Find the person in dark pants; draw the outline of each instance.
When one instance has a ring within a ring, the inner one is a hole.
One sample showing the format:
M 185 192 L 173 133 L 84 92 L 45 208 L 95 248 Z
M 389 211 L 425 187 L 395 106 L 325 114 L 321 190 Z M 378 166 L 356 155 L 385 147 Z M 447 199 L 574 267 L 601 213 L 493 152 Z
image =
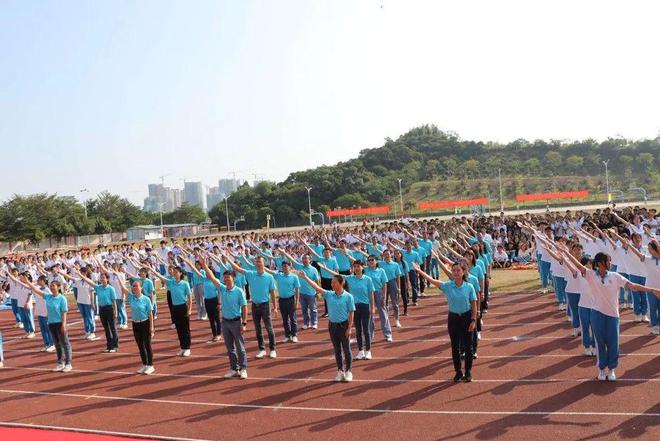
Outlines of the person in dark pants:
M 171 292 L 173 317 L 176 328 L 181 350 L 176 355 L 187 357 L 191 355 L 191 346 L 190 325 L 189 318 L 191 313 L 192 305 L 191 295 L 192 291 L 188 282 L 182 279 L 184 273 L 181 267 L 177 266 L 172 269 L 172 277 L 166 277 L 162 276 L 151 268 L 149 268 L 153 274 L 166 284 L 168 290 Z
M 257 270 L 246 270 L 235 263 L 229 256 L 225 254 L 234 270 L 245 275 L 247 281 L 251 288 L 252 304 L 252 313 L 259 350 L 255 357 L 259 359 L 264 358 L 266 354 L 264 340 L 262 332 L 262 320 L 267 332 L 269 341 L 269 358 L 277 358 L 275 336 L 272 324 L 271 313 L 271 302 L 273 308 L 272 317 L 276 317 L 278 312 L 278 307 L 275 294 L 275 280 L 273 276 L 264 270 L 264 260 L 262 256 L 255 257 L 254 262 Z
M 116 293 L 114 287 L 109 284 L 109 279 L 107 273 L 101 273 L 99 278 L 100 284 L 95 283 L 81 272 L 74 269 L 78 276 L 93 287 L 95 297 L 98 298 L 99 314 L 106 338 L 106 348 L 104 352 L 109 353 L 113 353 L 117 352 L 118 348 L 119 339 L 115 321 L 117 314 L 117 308 L 115 300 Z
M 466 279 L 467 275 L 460 263 L 454 263 L 451 268 L 453 280 L 444 282 L 434 279 L 427 274 L 415 263 L 414 269 L 427 281 L 441 290 L 447 298 L 449 310 L 448 321 L 448 329 L 451 342 L 453 363 L 456 373 L 454 377 L 454 382 L 462 381 L 469 382 L 473 379 L 471 373 L 473 359 L 472 354 L 472 333 L 475 329 L 477 317 L 477 296 L 473 286 Z M 461 369 L 461 348 L 465 349 L 465 375 Z M 444 269 L 449 271 L 449 267 Z
M 404 259 L 402 254 L 400 250 L 396 250 L 394 253 L 394 260 L 399 266 L 402 275 L 399 279 L 399 288 L 403 305 L 403 316 L 408 316 L 409 295 L 408 287 L 410 286 L 409 273 L 410 271 L 408 265 Z
M 315 282 L 308 278 L 305 272 L 301 271 L 297 274 L 306 281 L 310 286 L 314 288 L 317 294 L 323 295 L 328 304 L 328 313 L 329 322 L 328 329 L 333 346 L 338 372 L 334 380 L 336 382 L 350 382 L 354 379 L 351 370 L 352 364 L 352 354 L 350 346 L 350 339 L 352 330 L 355 307 L 353 296 L 348 292 L 344 290 L 344 279 L 342 275 L 334 275 L 332 281 L 332 291 L 325 290 Z
M 284 260 L 281 264 L 282 269 L 281 273 L 273 272 L 277 283 L 278 293 L 278 302 L 283 323 L 285 335 L 283 343 L 291 342 L 298 343 L 297 330 L 296 308 L 299 303 L 300 289 L 300 281 L 297 275 L 290 272 L 290 262 Z M 266 271 L 271 271 L 266 268 Z
M 208 343 L 214 343 L 220 341 L 222 333 L 222 326 L 220 316 L 220 304 L 219 295 L 216 287 L 209 275 L 213 275 L 213 270 L 209 268 L 205 258 L 199 256 L 198 264 L 200 268 L 198 269 L 196 265 L 192 265 L 188 260 L 183 259 L 193 270 L 200 282 L 201 288 L 203 292 L 203 299 L 207 316 L 211 330 L 212 336 Z
M 153 311 L 153 306 L 150 297 L 142 293 L 143 289 L 142 282 L 138 279 L 131 281 L 131 290 L 123 288 L 128 297 L 131 308 L 131 313 L 133 334 L 140 353 L 141 360 L 143 366 L 136 372 L 140 374 L 152 375 L 155 371 L 153 360 L 152 339 L 155 334 Z

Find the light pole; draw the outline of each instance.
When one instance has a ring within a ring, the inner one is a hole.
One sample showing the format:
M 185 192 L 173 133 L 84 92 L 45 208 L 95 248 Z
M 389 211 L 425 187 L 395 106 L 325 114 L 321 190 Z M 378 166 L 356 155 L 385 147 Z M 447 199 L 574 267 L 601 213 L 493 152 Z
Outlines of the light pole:
M 230 232 L 230 228 L 228 210 L 228 201 L 229 195 L 227 195 L 226 197 L 225 195 L 225 200 L 226 218 L 226 224 L 228 234 Z
M 86 200 L 87 199 L 83 200 L 83 204 L 84 208 L 85 218 L 87 218 L 87 213 Z M 83 189 L 81 189 L 80 191 L 81 195 L 83 193 L 89 193 L 89 191 L 85 188 Z
M 310 194 L 312 187 L 305 187 L 306 191 L 307 189 L 308 199 L 309 224 L 311 227 L 312 223 L 312 219 L 311 202 L 311 198 Z
M 501 169 L 498 169 L 499 190 L 500 196 L 500 212 L 503 212 L 504 210 L 503 199 L 503 193 L 501 175 Z
M 404 209 L 403 205 L 402 192 L 402 179 L 400 178 L 396 180 L 398 180 L 399 189 L 400 203 L 400 207 L 401 215 L 403 218 Z
M 610 201 L 610 193 L 609 180 L 608 167 L 609 159 L 606 161 L 602 161 L 605 167 L 606 181 L 606 186 L 607 200 L 608 205 Z
M 159 204 L 160 222 L 160 228 L 161 240 L 164 236 L 163 235 L 163 207 L 165 204 L 165 202 L 160 202 Z

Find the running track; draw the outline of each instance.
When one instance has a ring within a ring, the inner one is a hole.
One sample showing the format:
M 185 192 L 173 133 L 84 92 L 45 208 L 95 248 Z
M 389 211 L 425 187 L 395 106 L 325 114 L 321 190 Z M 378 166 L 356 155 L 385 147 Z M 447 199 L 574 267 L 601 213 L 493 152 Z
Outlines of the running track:
M 247 332 L 249 381 L 221 379 L 229 366 L 223 344 L 208 344 L 208 323 L 193 320 L 193 356 L 186 359 L 174 356 L 178 349 L 175 331 L 169 329 L 166 304 L 161 304 L 154 347 L 156 374 L 150 377 L 134 374 L 140 363 L 131 331 L 120 331 L 120 354 L 103 354 L 104 341 L 84 342 L 78 313 L 72 313 L 70 334 L 74 350 L 73 373 L 51 373 L 55 354 L 36 353 L 42 341 L 19 339 L 20 331 L 11 329 L 11 312 L 0 314 L 0 325 L 4 331 L 5 369 L 0 370 L 0 422 L 88 430 L 101 434 L 136 435 L 174 439 L 290 439 L 303 436 L 307 439 L 354 438 L 365 435 L 398 439 L 583 439 L 660 439 L 660 339 L 649 335 L 648 325 L 631 323 L 631 311 L 622 313 L 621 357 L 617 383 L 600 383 L 595 380 L 594 358 L 582 356 L 578 338 L 570 338 L 570 327 L 563 312 L 556 311 L 553 294 L 523 293 L 498 294 L 493 297 L 473 370 L 474 381 L 470 384 L 452 384 L 453 371 L 446 329 L 446 301 L 439 297 L 426 297 L 402 319 L 404 327 L 395 331 L 393 343 L 386 343 L 377 329 L 373 360 L 354 363 L 354 383 L 338 384 L 329 381 L 337 373 L 324 321 L 320 330 L 300 331 L 300 344 L 278 344 L 278 360 L 255 360 L 256 344 L 251 327 Z M 281 322 L 276 320 L 276 335 L 282 339 Z

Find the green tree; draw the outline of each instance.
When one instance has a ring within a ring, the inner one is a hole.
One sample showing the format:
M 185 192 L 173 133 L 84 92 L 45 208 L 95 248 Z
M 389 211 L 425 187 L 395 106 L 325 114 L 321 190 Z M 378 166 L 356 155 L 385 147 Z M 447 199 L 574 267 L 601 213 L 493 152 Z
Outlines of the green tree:
M 208 220 L 207 213 L 202 208 L 184 203 L 182 206 L 171 212 L 163 214 L 163 222 L 166 224 L 179 224 L 188 223 L 199 224 Z
M 569 169 L 570 170 L 575 174 L 579 174 L 583 171 L 584 161 L 582 157 L 577 155 L 570 155 L 566 160 L 566 164 Z

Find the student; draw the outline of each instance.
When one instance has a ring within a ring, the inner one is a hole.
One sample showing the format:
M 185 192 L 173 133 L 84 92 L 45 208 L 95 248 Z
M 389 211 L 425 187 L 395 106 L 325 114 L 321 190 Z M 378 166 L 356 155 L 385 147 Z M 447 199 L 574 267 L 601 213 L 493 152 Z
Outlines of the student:
M 403 307 L 403 316 L 408 316 L 408 311 L 409 300 L 410 280 L 409 275 L 410 273 L 408 265 L 403 258 L 403 253 L 399 250 L 394 250 L 394 261 L 399 267 L 400 274 L 398 286 L 401 296 Z
M 312 253 L 318 259 L 314 262 L 320 271 L 320 278 L 321 286 L 326 290 L 331 290 L 332 275 L 322 268 L 321 264 L 332 271 L 339 272 L 339 267 L 336 258 L 332 256 L 332 249 L 324 247 L 322 253 L 322 257 L 318 256 L 315 248 L 308 244 L 301 238 L 302 243 L 308 247 Z M 304 293 L 301 298 L 301 305 L 303 317 L 303 329 L 310 327 L 317 330 L 318 324 L 318 315 L 316 301 L 316 293 L 305 295 Z M 322 317 L 327 317 L 327 304 L 324 299 L 324 313 Z
M 633 267 L 639 268 L 639 272 L 644 273 L 643 278 L 647 286 L 660 286 L 660 243 L 652 238 L 648 246 L 649 255 L 643 254 L 633 246 L 629 245 L 631 252 L 635 254 L 640 261 L 640 265 Z M 650 319 L 651 333 L 654 335 L 660 335 L 660 300 L 653 294 L 647 293 L 647 297 Z
M 281 264 L 281 272 L 274 272 L 274 276 L 277 284 L 279 309 L 282 317 L 285 336 L 283 343 L 291 342 L 298 343 L 297 330 L 296 307 L 299 302 L 301 283 L 298 276 L 290 272 L 290 261 L 283 261 Z M 302 258 L 307 264 L 300 265 L 299 270 L 316 275 L 313 280 L 318 281 L 318 274 L 317 269 L 309 264 L 309 256 Z M 305 282 L 308 288 L 310 286 Z
M 55 352 L 56 348 L 55 348 L 52 335 L 48 326 L 48 314 L 45 300 L 42 296 L 36 295 L 34 299 L 35 301 L 35 312 L 38 318 L 39 328 L 44 343 L 43 352 Z M 51 293 L 47 285 L 47 276 L 41 275 L 37 280 L 37 285 L 44 293 L 51 294 Z
M 616 380 L 615 370 L 618 366 L 619 350 L 619 312 L 618 303 L 619 289 L 623 287 L 641 291 L 647 291 L 660 297 L 660 288 L 651 288 L 630 282 L 619 274 L 610 271 L 611 259 L 608 254 L 599 251 L 594 258 L 593 267 L 590 271 L 569 253 L 564 253 L 582 274 L 593 295 L 593 307 L 591 313 L 591 322 L 596 344 L 597 352 L 598 380 L 603 381 L 607 380 L 612 381 Z
M 217 289 L 208 275 L 213 272 L 208 266 L 204 258 L 200 256 L 199 260 L 194 264 L 184 258 L 183 259 L 187 264 L 193 270 L 194 276 L 200 283 L 203 289 L 203 299 L 205 310 L 211 330 L 212 338 L 206 343 L 214 343 L 220 341 L 222 333 L 222 329 L 219 297 Z
M 9 292 L 12 311 L 14 315 L 15 319 L 15 323 L 14 328 L 24 329 L 23 319 L 18 305 L 19 305 L 18 299 L 20 292 L 20 284 L 16 281 L 19 275 L 18 273 L 18 269 L 14 267 L 9 270 L 6 274 L 8 279 L 7 282 L 9 286 Z
M 269 341 L 269 358 L 277 358 L 275 336 L 272 324 L 272 317 L 277 317 L 278 309 L 275 293 L 275 280 L 272 275 L 264 270 L 265 265 L 263 256 L 257 256 L 254 260 L 256 271 L 246 270 L 239 266 L 231 259 L 227 256 L 229 262 L 235 271 L 239 273 L 244 274 L 251 289 L 252 303 L 252 313 L 259 350 L 255 358 L 262 359 L 266 355 L 264 338 L 262 332 L 262 320 L 267 332 Z M 273 308 L 271 313 L 271 302 Z
M 113 263 L 111 266 L 112 272 L 108 272 L 105 265 L 100 266 L 101 270 L 108 274 L 109 282 L 115 290 L 116 296 L 115 301 L 116 305 L 117 317 L 116 321 L 118 329 L 128 329 L 128 320 L 125 301 L 125 296 L 121 287 L 126 287 L 126 277 L 122 270 L 122 264 Z
M 399 279 L 403 274 L 398 263 L 392 260 L 390 250 L 384 248 L 381 255 L 383 260 L 378 261 L 377 265 L 384 270 L 387 279 L 386 286 L 386 306 L 389 299 L 393 307 L 395 325 L 398 329 L 401 327 L 400 318 L 400 311 L 398 298 L 399 294 Z
M 328 329 L 333 346 L 338 371 L 334 381 L 337 382 L 350 382 L 354 379 L 351 371 L 352 363 L 352 354 L 350 346 L 350 342 L 354 313 L 356 309 L 353 296 L 348 292 L 344 290 L 344 280 L 343 276 L 338 274 L 333 277 L 332 284 L 332 291 L 325 290 L 313 281 L 309 279 L 305 273 L 301 271 L 297 274 L 314 288 L 317 294 L 323 295 L 328 304 L 328 316 L 329 320 Z
M 95 325 L 93 308 L 94 300 L 93 285 L 88 282 L 90 279 L 88 276 L 90 270 L 88 266 L 80 268 L 78 275 L 86 275 L 85 279 L 79 277 L 73 277 L 60 270 L 59 272 L 64 278 L 73 282 L 73 287 L 77 293 L 76 302 L 82 317 L 85 332 L 84 339 L 91 340 L 98 340 L 98 338 L 95 334 Z M 74 265 L 72 268 L 76 268 Z
M 378 311 L 381 330 L 387 342 L 392 342 L 392 330 L 390 325 L 386 303 L 386 299 L 388 295 L 388 278 L 386 273 L 383 268 L 379 267 L 374 254 L 368 256 L 367 261 L 367 266 L 364 270 L 365 275 L 371 278 L 374 288 L 374 305 Z M 373 341 L 374 325 L 374 318 L 372 315 L 370 323 L 370 330 Z
M 95 296 L 98 300 L 99 308 L 99 314 L 105 334 L 106 340 L 106 353 L 116 353 L 119 347 L 119 339 L 115 323 L 115 319 L 117 315 L 115 299 L 116 293 L 113 286 L 109 284 L 108 274 L 101 273 L 99 285 L 95 283 L 80 272 L 76 272 L 78 276 L 93 287 Z
M 31 339 L 35 338 L 34 327 L 34 322 L 32 306 L 32 292 L 27 286 L 33 282 L 30 274 L 26 272 L 15 275 L 16 272 L 11 272 L 11 271 L 6 273 L 11 285 L 10 292 L 13 292 L 16 298 L 18 314 L 21 320 L 22 326 L 25 332 L 25 338 Z
M 318 313 L 313 311 L 316 307 L 316 298 L 314 289 L 308 284 L 304 280 L 300 280 L 294 273 L 290 275 L 278 276 L 288 279 L 291 277 L 297 278 L 298 285 L 293 296 L 290 287 L 285 290 L 285 299 L 282 304 L 286 305 L 288 309 L 290 317 L 290 326 L 295 325 L 295 330 L 288 336 L 290 341 L 297 342 L 297 323 L 295 317 L 296 312 L 295 307 L 298 302 L 298 291 L 304 298 L 305 304 L 303 308 L 303 326 L 305 323 L 305 311 L 312 309 L 311 314 L 307 313 L 307 325 L 313 329 L 317 329 L 318 325 Z M 320 281 L 320 274 L 316 267 L 312 265 L 311 256 L 308 254 L 304 254 L 301 261 L 296 260 L 292 255 L 281 249 L 280 252 L 292 263 L 294 268 L 305 272 L 309 278 L 317 283 Z M 279 274 L 284 274 L 284 262 L 282 262 L 283 271 Z M 290 285 L 290 280 L 283 282 L 287 287 L 287 281 Z M 280 303 L 280 309 L 283 315 L 284 313 Z M 279 287 L 279 279 L 276 277 Z M 320 261 L 315 264 L 319 266 Z M 280 292 L 280 298 L 282 298 L 282 293 Z M 287 319 L 283 318 L 286 324 Z M 292 305 L 293 309 L 289 309 Z M 295 341 L 292 337 L 296 337 Z
M 190 317 L 192 310 L 192 301 L 191 297 L 192 291 L 188 282 L 182 278 L 184 273 L 182 268 L 177 266 L 172 269 L 173 276 L 169 277 L 162 276 L 151 268 L 150 269 L 154 275 L 166 284 L 168 290 L 171 291 L 173 316 L 181 350 L 176 355 L 186 357 L 191 355 Z
M 235 275 L 232 271 L 226 270 L 223 275 L 223 284 L 218 280 L 212 272 L 207 272 L 211 281 L 217 288 L 221 296 L 223 323 L 222 327 L 225 344 L 227 350 L 230 363 L 230 371 L 223 376 L 226 379 L 237 377 L 244 379 L 248 379 L 247 368 L 247 360 L 244 337 L 247 323 L 247 300 L 242 289 L 235 285 Z
M 139 374 L 152 375 L 155 371 L 153 357 L 152 340 L 155 335 L 153 308 L 150 297 L 144 294 L 144 288 L 140 279 L 134 279 L 131 283 L 131 292 L 122 285 L 123 293 L 128 295 L 131 308 L 131 314 L 133 334 L 141 356 L 142 366 L 137 372 Z
M 467 274 L 460 263 L 454 263 L 451 269 L 453 280 L 444 282 L 431 278 L 416 263 L 414 267 L 417 272 L 430 283 L 439 288 L 447 298 L 449 310 L 448 323 L 448 329 L 451 342 L 453 363 L 456 373 L 453 380 L 467 382 L 472 381 L 471 369 L 473 360 L 472 347 L 472 333 L 476 327 L 478 307 L 476 294 L 472 285 L 466 281 Z M 465 351 L 465 374 L 462 373 L 460 351 L 462 347 Z

